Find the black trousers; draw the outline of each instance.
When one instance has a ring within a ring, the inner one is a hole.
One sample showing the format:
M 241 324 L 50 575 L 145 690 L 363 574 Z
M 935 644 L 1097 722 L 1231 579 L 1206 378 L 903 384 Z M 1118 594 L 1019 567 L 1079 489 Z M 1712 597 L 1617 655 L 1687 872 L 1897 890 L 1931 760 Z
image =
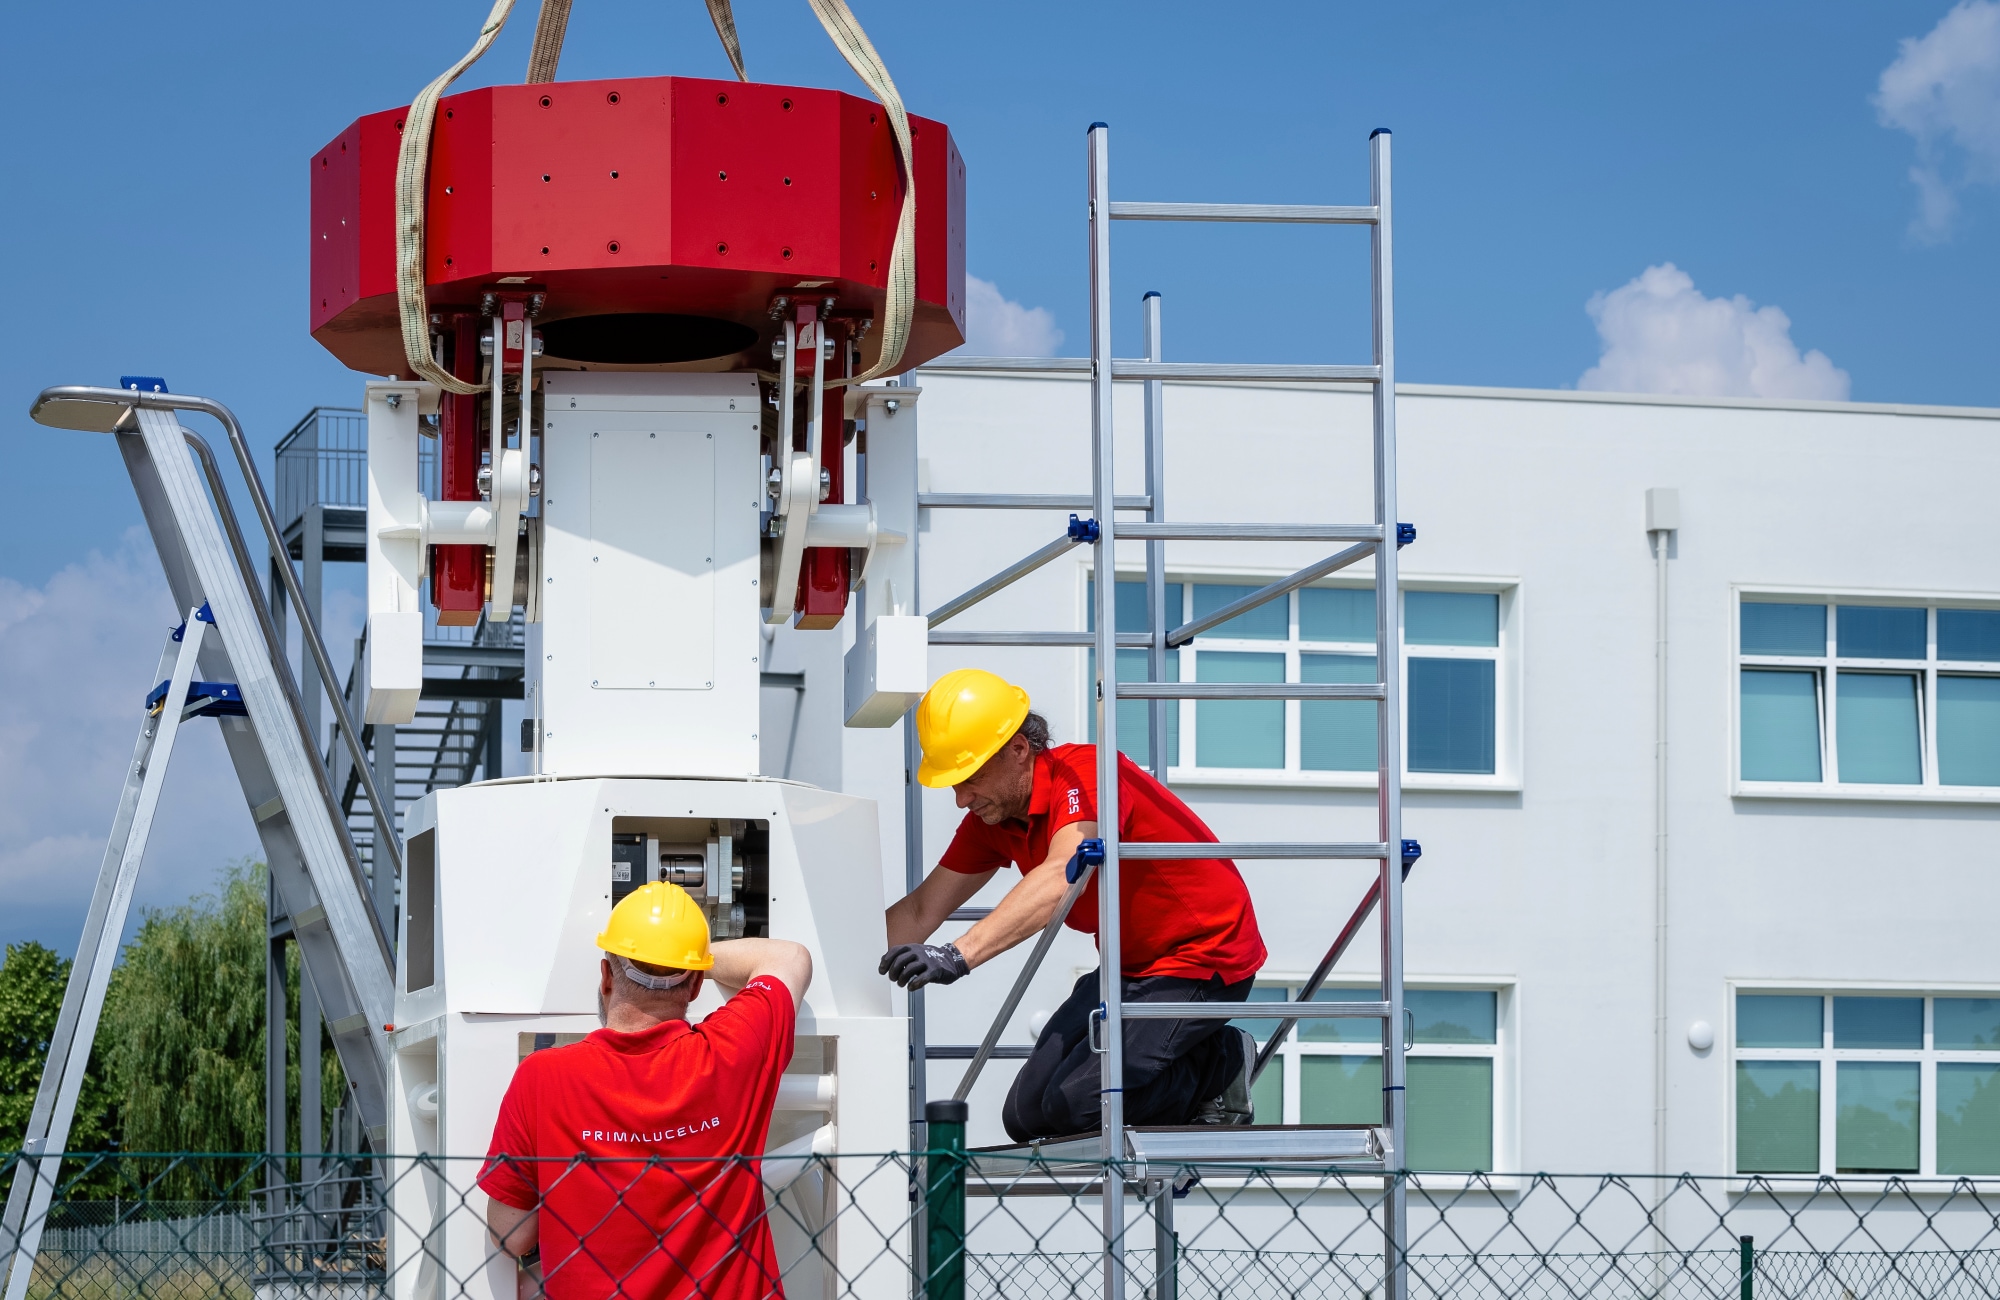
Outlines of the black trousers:
M 1175 1126 L 1188 1123 L 1204 1103 L 1222 1093 L 1243 1066 L 1242 1036 L 1224 1032 L 1228 1022 L 1221 1019 L 1127 1019 L 1123 1021 L 1125 1123 L 1133 1125 Z M 1016 1141 L 1093 1132 L 1100 1127 L 1101 1064 L 1088 1039 L 1091 1015 L 1100 1003 L 1098 972 L 1081 976 L 1070 995 L 1048 1021 L 1009 1092 L 1001 1114 L 1008 1134 Z M 1225 984 L 1218 975 L 1205 980 L 1158 975 L 1123 982 L 1123 1001 L 1246 1001 L 1254 980 Z

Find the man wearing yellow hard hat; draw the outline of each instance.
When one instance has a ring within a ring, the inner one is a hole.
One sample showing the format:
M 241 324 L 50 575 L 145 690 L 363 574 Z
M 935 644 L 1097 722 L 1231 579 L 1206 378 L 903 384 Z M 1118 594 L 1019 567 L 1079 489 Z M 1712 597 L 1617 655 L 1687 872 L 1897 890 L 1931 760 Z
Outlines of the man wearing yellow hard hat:
M 954 788 L 957 805 L 968 813 L 937 866 L 918 887 L 887 911 L 888 943 L 880 970 L 906 989 L 950 983 L 1047 927 L 1066 891 L 1065 867 L 1084 839 L 1097 837 L 1097 754 L 1095 745 L 1052 745 L 1048 726 L 1024 691 L 988 671 L 964 669 L 941 676 L 917 707 L 916 720 L 922 755 L 918 778 L 925 786 Z M 1124 860 L 1120 885 L 1124 1001 L 1243 1001 L 1266 954 L 1247 889 L 1231 860 Z M 1255 1039 L 1219 1019 L 1127 1019 L 1124 1024 L 1126 1122 L 1139 1125 L 1251 1123 L 1249 1072 L 1255 1056 Z M 1048 1021 L 1010 1090 L 1001 1117 L 1015 1141 L 1093 1131 L 1099 1127 L 1100 1066 L 1088 1039 L 1091 1016 L 1099 1002 L 1099 974 L 1086 974 Z M 1120 754 L 1118 803 L 1120 842 L 1216 842 L 1216 835 L 1174 794 Z M 997 906 L 954 942 L 930 945 L 930 936 L 997 871 L 1012 864 L 1024 874 Z M 1099 903 L 1094 879 L 1067 916 L 1068 927 L 1095 935 Z
M 600 936 L 599 1029 L 581 1042 L 534 1052 L 521 1062 L 505 1094 L 479 1185 L 489 1196 L 488 1225 L 498 1246 L 518 1258 L 552 1300 L 613 1295 L 782 1295 L 759 1170 L 739 1156 L 764 1150 L 781 1075 L 792 1054 L 795 1014 L 812 975 L 812 959 L 801 944 L 757 937 L 712 943 L 701 907 L 677 884 L 651 881 L 619 901 Z M 732 996 L 697 1025 L 687 1023 L 687 1008 L 710 978 Z

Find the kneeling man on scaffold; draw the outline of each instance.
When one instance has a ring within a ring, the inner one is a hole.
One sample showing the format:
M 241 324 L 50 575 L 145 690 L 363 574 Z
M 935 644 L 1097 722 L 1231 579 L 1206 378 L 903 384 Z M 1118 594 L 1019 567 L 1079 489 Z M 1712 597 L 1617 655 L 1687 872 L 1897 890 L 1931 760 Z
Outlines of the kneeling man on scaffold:
M 1082 841 L 1098 837 L 1096 745 L 1051 745 L 1049 729 L 1021 689 L 981 669 L 946 673 L 927 693 L 915 713 L 922 753 L 918 779 L 926 787 L 951 787 L 967 815 L 937 866 L 916 889 L 886 911 L 888 948 L 880 970 L 906 989 L 952 982 L 1045 929 L 1067 892 L 1066 868 Z M 1219 858 L 1176 860 L 1123 859 L 1120 886 L 1122 1001 L 1245 1001 L 1266 954 L 1248 891 L 1233 862 Z M 1256 1041 L 1218 1019 L 1127 1019 L 1123 1021 L 1125 1121 L 1135 1126 L 1240 1125 L 1252 1122 L 1249 1079 Z M 1046 1024 L 1005 1100 L 1003 1122 L 1014 1141 L 1091 1132 L 1100 1127 L 1100 1063 L 1090 1041 L 1091 1020 L 1101 1001 L 1097 971 L 1084 975 Z M 1119 842 L 1216 842 L 1213 832 L 1174 794 L 1121 754 L 1118 759 Z M 932 945 L 928 938 L 1000 869 L 1012 863 L 1024 874 L 993 910 L 953 942 Z M 1094 877 L 1066 917 L 1069 928 L 1096 935 L 1100 913 Z

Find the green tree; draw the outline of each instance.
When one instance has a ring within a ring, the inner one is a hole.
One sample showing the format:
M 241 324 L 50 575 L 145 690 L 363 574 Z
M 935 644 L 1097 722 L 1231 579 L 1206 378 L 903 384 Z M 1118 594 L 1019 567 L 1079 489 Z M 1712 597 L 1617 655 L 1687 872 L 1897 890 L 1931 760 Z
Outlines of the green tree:
M 0 1151 L 18 1150 L 25 1134 L 73 963 L 36 941 L 8 945 L 0 965 Z M 101 1059 L 93 1059 L 85 1075 L 67 1145 L 72 1150 L 98 1151 L 114 1146 L 118 1126 L 111 1088 L 105 1083 Z
M 109 1074 L 119 1094 L 124 1149 L 134 1151 L 248 1152 L 264 1147 L 263 1061 L 265 954 L 265 894 L 261 864 L 245 862 L 224 870 L 217 894 L 200 896 L 176 908 L 147 910 L 116 974 L 98 1037 Z
M 263 864 L 245 860 L 222 870 L 215 893 L 199 895 L 179 907 L 147 910 L 111 976 L 84 1091 L 67 1146 L 70 1151 L 250 1153 L 265 1149 L 264 1037 L 267 885 Z M 71 963 L 37 943 L 11 946 L 0 972 L 0 1150 L 16 1149 L 25 1130 Z M 122 1178 L 125 1194 L 199 1198 L 262 1179 L 250 1161 L 205 1162 L 169 1170 L 164 1184 L 151 1185 L 162 1166 L 125 1159 L 66 1167 L 65 1178 L 81 1180 L 67 1195 L 103 1194 Z M 287 1148 L 298 1150 L 300 964 L 296 945 L 287 945 Z M 336 1058 L 322 1029 L 322 1134 L 331 1140 L 333 1112 L 347 1092 Z

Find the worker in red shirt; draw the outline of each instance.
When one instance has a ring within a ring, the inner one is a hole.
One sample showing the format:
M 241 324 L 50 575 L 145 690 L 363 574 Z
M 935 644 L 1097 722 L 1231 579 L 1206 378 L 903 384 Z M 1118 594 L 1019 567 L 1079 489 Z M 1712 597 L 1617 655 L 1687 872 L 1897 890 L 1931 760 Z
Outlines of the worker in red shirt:
M 487 1225 L 499 1247 L 517 1258 L 550 1299 L 701 1296 L 706 1300 L 783 1300 L 759 1167 L 781 1076 L 792 1055 L 795 1014 L 813 973 L 807 949 L 788 941 L 748 938 L 713 944 L 700 906 L 676 884 L 652 881 L 620 901 L 596 942 L 603 951 L 598 995 L 601 1029 L 576 1044 L 536 1051 L 520 1063 L 504 1097 L 479 1185 L 489 1198 Z M 687 1022 L 687 1009 L 709 977 L 732 996 L 696 1026 Z
M 1083 840 L 1098 837 L 1096 746 L 1051 744 L 1047 723 L 1030 709 L 1028 694 L 991 673 L 967 668 L 940 677 L 917 708 L 922 785 L 952 788 L 966 816 L 932 874 L 887 911 L 888 950 L 879 969 L 907 989 L 952 982 L 1046 928 L 1067 890 L 1065 868 Z M 1266 956 L 1248 890 L 1232 861 L 1217 859 L 1122 861 L 1120 887 L 1122 1001 L 1244 1001 Z M 1255 1040 L 1222 1019 L 1125 1019 L 1123 1100 L 1127 1122 L 1135 1125 L 1248 1124 Z M 1089 1042 L 1090 1021 L 1101 1001 L 1098 972 L 1084 975 L 1044 1028 L 1004 1102 L 1003 1122 L 1014 1141 L 1089 1132 L 1100 1127 L 1100 1064 Z M 1120 754 L 1120 843 L 1216 841 L 1216 836 L 1180 799 Z M 928 944 L 934 931 L 999 870 L 1012 863 L 1024 874 L 993 910 L 952 943 Z M 1095 879 L 1070 910 L 1068 927 L 1095 935 L 1099 925 Z

